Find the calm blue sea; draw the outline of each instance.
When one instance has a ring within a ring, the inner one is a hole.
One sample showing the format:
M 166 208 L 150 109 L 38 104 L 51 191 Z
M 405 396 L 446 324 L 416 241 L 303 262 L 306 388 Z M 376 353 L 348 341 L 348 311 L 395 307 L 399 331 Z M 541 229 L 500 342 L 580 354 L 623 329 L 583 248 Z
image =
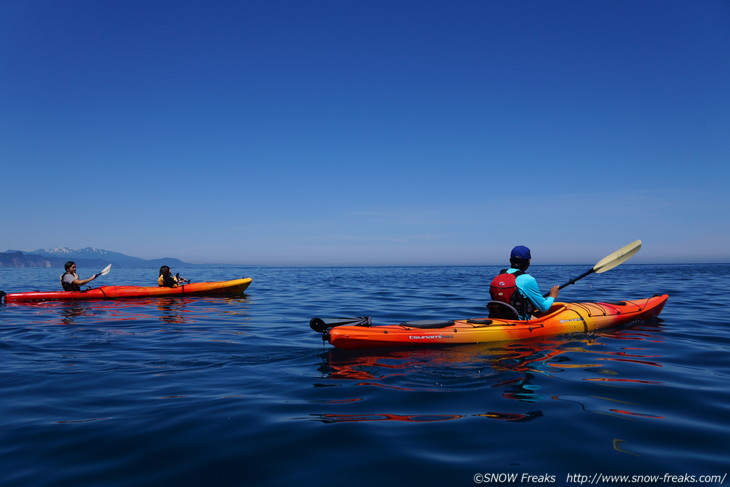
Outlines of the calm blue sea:
M 560 292 L 565 301 L 621 300 L 666 293 L 671 296 L 659 321 L 595 333 L 553 337 L 537 341 L 415 349 L 339 351 L 326 344 L 307 325 L 312 316 L 372 316 L 375 323 L 484 316 L 489 282 L 498 267 L 360 267 L 338 268 L 210 267 L 173 269 L 195 281 L 254 278 L 244 297 L 165 299 L 0 305 L 0 486 L 89 486 L 371 486 L 582 485 L 730 485 L 730 265 L 623 265 L 609 272 L 590 276 Z M 0 269 L 0 288 L 6 292 L 57 289 L 59 269 Z M 531 271 L 545 289 L 579 275 L 590 266 L 532 266 Z M 156 281 L 155 269 L 115 269 L 96 283 L 150 285 Z M 83 278 L 99 269 L 79 269 Z

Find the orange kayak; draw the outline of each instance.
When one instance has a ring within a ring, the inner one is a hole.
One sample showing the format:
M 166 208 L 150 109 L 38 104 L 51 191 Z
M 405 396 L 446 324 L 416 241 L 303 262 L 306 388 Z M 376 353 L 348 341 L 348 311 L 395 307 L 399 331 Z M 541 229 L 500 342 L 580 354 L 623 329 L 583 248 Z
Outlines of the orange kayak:
M 618 326 L 636 321 L 646 321 L 657 317 L 662 310 L 668 298 L 666 294 L 643 299 L 613 302 L 579 303 L 555 303 L 546 314 L 527 320 L 514 320 L 483 318 L 442 321 L 415 321 L 392 325 L 372 325 L 370 318 L 341 318 L 329 323 L 314 317 L 309 325 L 316 331 L 323 333 L 323 339 L 340 348 L 349 349 L 354 348 L 482 343 L 520 340 L 550 335 L 590 331 Z
M 251 277 L 226 281 L 205 282 L 185 284 L 174 288 L 154 286 L 147 287 L 141 286 L 105 286 L 79 291 L 54 291 L 46 292 L 36 291 L 32 292 L 10 293 L 4 296 L 6 302 L 40 301 L 47 300 L 76 300 L 129 298 L 167 296 L 196 296 L 219 295 L 241 295 L 252 281 Z

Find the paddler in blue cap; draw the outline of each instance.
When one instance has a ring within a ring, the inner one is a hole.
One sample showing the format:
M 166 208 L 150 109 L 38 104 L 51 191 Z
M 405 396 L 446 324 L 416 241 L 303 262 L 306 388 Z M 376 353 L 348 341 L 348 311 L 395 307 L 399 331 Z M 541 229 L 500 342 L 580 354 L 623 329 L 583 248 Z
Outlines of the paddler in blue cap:
M 560 286 L 556 285 L 552 287 L 547 297 L 543 297 L 539 290 L 539 287 L 535 278 L 525 272 L 530 265 L 531 257 L 530 249 L 526 246 L 518 245 L 512 249 L 510 256 L 510 268 L 502 270 L 493 280 L 490 286 L 491 300 L 503 302 L 510 305 L 516 309 L 521 319 L 529 319 L 533 313 L 538 312 L 544 313 L 548 311 L 558 296 Z

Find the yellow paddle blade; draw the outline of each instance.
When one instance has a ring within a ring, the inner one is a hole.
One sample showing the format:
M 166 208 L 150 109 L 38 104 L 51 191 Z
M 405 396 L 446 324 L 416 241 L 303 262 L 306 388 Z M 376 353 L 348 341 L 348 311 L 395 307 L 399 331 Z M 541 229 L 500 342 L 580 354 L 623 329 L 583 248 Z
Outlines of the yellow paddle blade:
M 636 240 L 636 241 L 618 250 L 607 256 L 594 265 L 593 270 L 596 273 L 603 273 L 625 262 L 635 255 L 641 248 L 642 244 L 641 240 Z

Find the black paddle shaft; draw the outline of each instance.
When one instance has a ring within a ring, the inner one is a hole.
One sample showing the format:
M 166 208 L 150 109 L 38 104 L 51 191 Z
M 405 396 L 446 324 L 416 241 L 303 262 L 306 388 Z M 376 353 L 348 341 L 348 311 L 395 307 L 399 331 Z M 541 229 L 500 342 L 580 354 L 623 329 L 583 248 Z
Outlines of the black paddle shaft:
M 558 289 L 562 289 L 570 285 L 574 284 L 579 280 L 595 272 L 595 271 L 592 267 L 591 269 L 576 277 L 563 284 Z M 549 296 L 549 292 L 543 295 L 543 297 L 547 297 Z
M 574 284 L 579 280 L 595 272 L 594 269 L 591 269 L 577 277 L 572 279 L 566 283 L 562 285 L 561 285 L 559 289 L 562 289 L 570 285 Z

